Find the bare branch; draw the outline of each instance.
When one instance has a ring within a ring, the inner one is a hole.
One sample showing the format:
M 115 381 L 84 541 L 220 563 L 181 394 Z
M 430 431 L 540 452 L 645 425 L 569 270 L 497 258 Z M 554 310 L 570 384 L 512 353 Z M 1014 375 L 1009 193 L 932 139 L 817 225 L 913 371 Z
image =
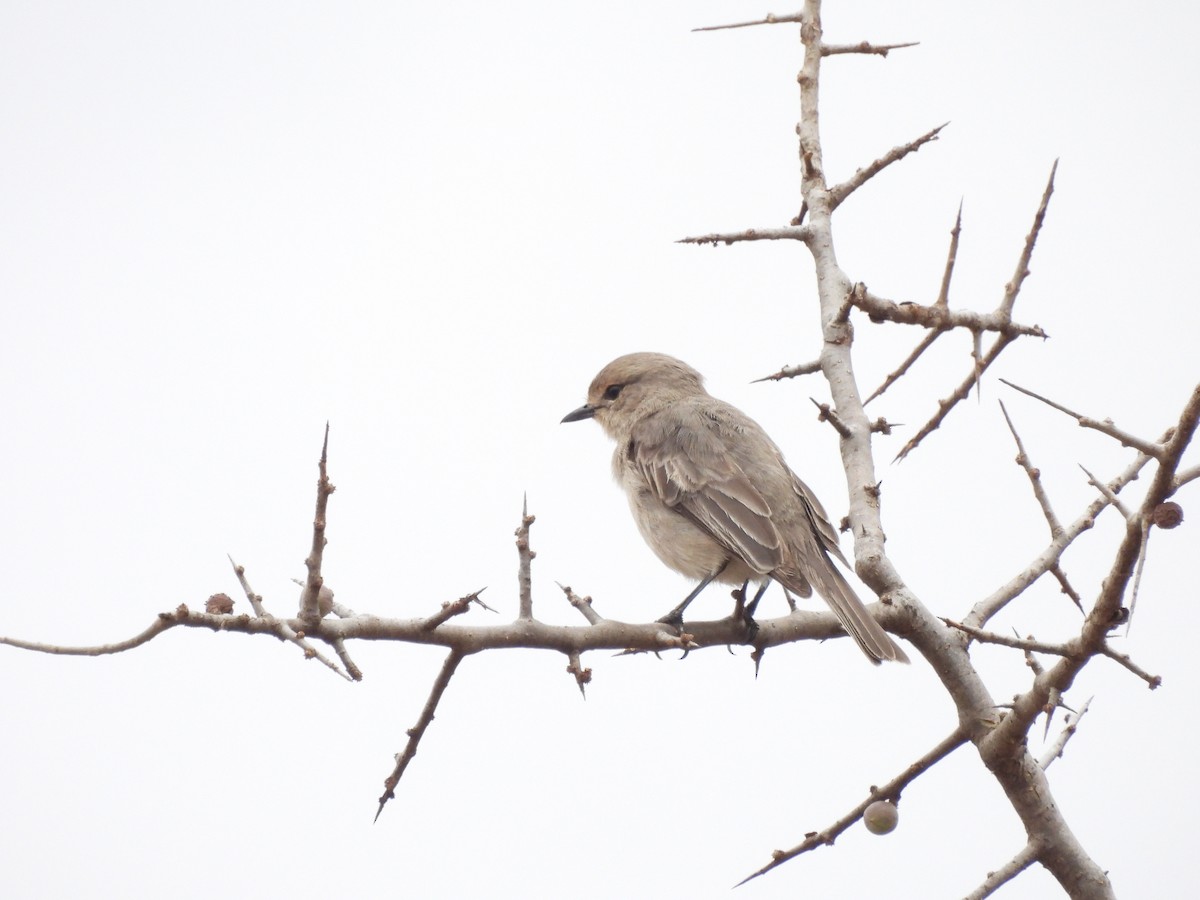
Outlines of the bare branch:
M 1101 497 L 1093 501 L 1074 522 L 1065 527 L 1061 535 L 1050 542 L 1044 550 L 1021 572 L 986 598 L 977 603 L 963 622 L 978 628 L 983 625 L 1043 574 L 1057 566 L 1063 552 L 1079 535 L 1093 526 L 1097 515 L 1110 504 L 1107 498 Z M 1137 458 L 1119 475 L 1107 485 L 1115 494 L 1134 480 L 1149 461 L 1149 457 L 1139 453 Z
M 879 297 L 869 292 L 865 286 L 860 283 L 855 285 L 848 299 L 849 303 L 865 312 L 873 322 L 891 321 L 898 324 L 915 325 L 931 329 L 944 330 L 951 328 L 961 328 L 974 332 L 992 332 L 1009 337 L 1028 336 L 1043 338 L 1048 337 L 1043 329 L 1036 325 L 1024 325 L 1012 321 L 1008 314 L 997 311 L 982 313 L 971 310 L 959 310 L 936 304 L 926 305 L 910 302 L 899 303 Z
M 810 401 L 816 406 L 819 412 L 818 421 L 825 421 L 829 422 L 842 438 L 847 438 L 851 435 L 851 431 L 828 404 L 821 403 L 810 397 Z
M 444 602 L 439 611 L 421 621 L 422 630 L 432 632 L 451 618 L 465 613 L 469 608 L 471 603 L 481 603 L 478 596 L 487 588 L 482 588 L 451 602 Z
M 881 395 L 906 373 L 926 349 L 930 347 L 939 337 L 951 329 L 947 328 L 929 330 L 917 346 L 901 364 L 898 368 L 887 376 L 882 384 L 870 395 L 864 401 L 864 406 Z
M 567 668 L 567 672 L 573 675 L 582 696 L 586 699 L 586 685 L 591 682 L 592 674 L 592 669 L 582 666 L 580 654 L 572 652 L 568 654 L 569 663 Z
M 869 796 L 845 815 L 820 832 L 810 832 L 801 843 L 787 851 L 777 850 L 773 852 L 771 862 L 748 876 L 735 886 L 741 886 L 792 859 L 821 846 L 832 845 L 837 838 L 859 819 L 870 804 L 878 800 L 891 800 L 894 804 L 898 801 L 903 789 L 967 741 L 966 731 L 959 727 L 901 773 L 881 787 L 872 787 Z
M 1016 462 L 1026 473 L 1031 483 L 1032 489 L 1049 527 L 1052 539 L 1062 534 L 1063 529 L 1053 509 L 1040 478 L 1040 470 L 1031 464 L 1022 441 L 1003 403 L 999 404 L 1008 427 L 1017 445 L 1018 451 Z
M 1061 757 L 1067 743 L 1076 732 L 1079 722 L 1087 712 L 1093 697 L 1085 701 L 1077 712 L 1067 714 L 1065 725 L 1052 745 L 1047 748 L 1039 760 L 1039 764 L 1043 770 L 1047 770 L 1054 760 Z
M 785 366 L 776 373 L 756 379 L 750 383 L 759 383 L 769 381 L 778 381 L 804 375 L 813 374 L 821 371 L 821 360 L 816 360 L 794 366 Z
M 347 673 L 352 680 L 357 682 L 363 680 L 363 673 L 350 656 L 344 644 L 344 641 L 340 639 L 333 639 L 330 643 L 343 665 Z
M 1007 863 L 999 869 L 988 873 L 983 883 L 976 889 L 966 896 L 964 900 L 981 900 L 992 895 L 995 891 L 1018 875 L 1037 860 L 1038 850 L 1035 844 L 1031 841 Z
M 531 563 L 536 554 L 530 547 L 529 540 L 529 530 L 536 518 L 527 513 L 527 497 L 523 502 L 522 518 L 520 526 L 515 533 L 519 557 L 518 583 L 519 587 L 519 619 L 529 620 L 533 618 L 532 601 Z
M 956 262 L 958 247 L 961 233 L 963 205 L 961 199 L 955 224 L 951 232 L 951 238 L 939 293 L 934 305 L 935 307 L 948 308 L 949 294 L 954 269 Z
M 293 643 L 301 649 L 306 659 L 316 659 L 338 675 L 349 680 L 355 680 L 309 643 L 306 637 L 305 630 L 320 620 L 319 615 L 316 619 L 298 618 L 294 624 L 274 618 L 266 610 L 261 597 L 252 590 L 246 577 L 244 567 L 238 564 L 227 554 L 236 576 L 252 607 L 259 621 L 272 622 L 271 632 L 282 641 Z M 180 611 L 188 613 L 186 605 L 176 609 L 174 624 L 180 624 Z M 230 616 L 217 616 L 218 619 L 231 620 Z
M 1013 711 L 981 742 L 981 752 L 1004 754 L 1011 748 L 1023 746 L 1028 729 L 1053 690 L 1066 691 L 1091 656 L 1103 653 L 1109 632 L 1121 619 L 1122 600 L 1134 575 L 1135 564 L 1142 545 L 1144 523 L 1152 510 L 1164 500 L 1170 488 L 1180 459 L 1200 423 L 1200 384 L 1192 392 L 1164 448 L 1161 463 L 1153 477 L 1138 512 L 1127 520 L 1125 533 L 1095 602 L 1085 620 L 1079 637 L 1071 642 L 1078 645 L 1079 651 L 1061 659 L 1050 669 L 1036 678 L 1033 687 L 1014 701 Z
M 1074 590 L 1060 564 L 1056 561 L 1049 569 L 1050 573 L 1058 580 L 1062 593 L 1066 594 L 1073 602 L 1076 607 L 1082 612 L 1083 610 L 1082 599 L 1078 593 Z
M 1019 649 L 1029 652 L 1038 652 L 1061 656 L 1069 655 L 1071 651 L 1066 645 L 1036 641 L 1031 638 L 1023 639 L 986 631 L 942 616 L 941 621 L 951 627 L 961 631 L 977 641 Z
M 1105 656 L 1113 660 L 1146 682 L 1151 691 L 1162 685 L 1162 676 L 1152 675 L 1134 663 L 1128 655 L 1117 652 L 1106 642 L 1100 651 Z
M 1172 494 L 1184 485 L 1200 477 L 1200 466 L 1194 466 L 1177 474 L 1172 484 Z
M 704 32 L 735 29 L 760 25 L 791 23 L 798 23 L 803 21 L 803 15 L 798 13 L 780 16 L 768 13 L 764 19 L 723 25 L 692 28 L 692 32 Z
M 571 587 L 558 584 L 559 588 L 563 591 L 567 598 L 569 603 L 581 613 L 590 624 L 594 625 L 602 621 L 602 617 L 594 610 L 591 596 L 580 597 L 574 593 Z
M 1015 340 L 1015 336 L 1001 335 L 996 340 L 984 358 L 976 362 L 969 376 L 946 398 L 938 401 L 938 410 L 931 418 L 904 446 L 894 459 L 899 460 L 904 458 L 913 450 L 930 434 L 937 429 L 948 414 L 956 405 L 968 396 L 973 385 L 977 383 L 982 374 L 1011 342 Z
M 327 470 L 327 458 L 329 427 L 327 422 L 319 464 L 316 506 L 313 524 L 313 533 L 310 554 L 306 559 L 307 577 L 301 596 L 300 609 L 301 618 L 308 620 L 319 620 L 322 615 L 320 609 L 319 596 L 323 581 L 321 570 L 323 550 L 327 542 L 325 535 L 327 500 L 336 488 L 328 479 Z
M 176 624 L 176 618 L 181 612 L 185 615 L 190 612 L 186 605 L 182 605 L 173 613 L 160 613 L 152 624 L 135 636 L 122 641 L 106 644 L 87 646 L 64 646 L 0 636 L 0 644 L 34 652 L 56 655 L 73 656 L 100 656 L 120 653 L 137 647 L 148 642 Z
M 387 802 L 395 797 L 394 792 L 405 770 L 415 755 L 419 744 L 433 718 L 441 698 L 464 654 L 453 649 L 447 656 L 435 681 L 416 725 L 407 732 L 409 738 L 403 751 L 396 756 L 396 764 L 393 771 L 385 781 L 385 791 L 379 798 L 375 821 L 377 820 Z
M 1096 478 L 1086 467 L 1079 465 L 1080 468 L 1087 476 L 1089 484 L 1097 489 L 1109 502 L 1127 521 L 1134 514 L 1122 504 L 1115 492 Z
M 1053 189 L 1058 160 L 1055 160 L 1039 206 L 1035 214 L 1034 223 L 1027 237 L 1012 280 L 1006 285 L 1004 297 L 999 311 L 1010 315 L 1024 280 L 1029 275 L 1029 265 L 1037 238 L 1043 225 L 1049 202 Z
M 843 182 L 829 189 L 831 209 L 835 209 L 856 190 L 888 166 L 919 150 L 924 144 L 937 140 L 939 133 L 950 123 L 946 122 L 934 128 L 922 135 L 905 144 L 894 147 L 889 151 L 863 168 L 856 170 L 855 174 Z M 823 53 L 829 56 L 828 47 L 823 47 Z M 866 52 L 847 49 L 839 52 Z M 870 46 L 865 44 L 858 46 Z
M 675 242 L 687 244 L 708 244 L 714 246 L 721 244 L 728 245 L 741 242 L 765 240 L 795 240 L 807 243 L 813 236 L 808 226 L 786 226 L 769 228 L 749 229 L 739 232 L 715 233 L 699 236 L 686 237 Z
M 1133 448 L 1151 457 L 1159 459 L 1163 451 L 1162 444 L 1146 441 L 1118 428 L 1109 420 L 1097 420 L 1080 414 L 1039 394 L 1002 378 L 999 381 L 1007 386 L 1040 401 L 1053 408 L 1075 419 L 1081 427 L 1092 429 L 1114 438 L 1124 446 Z
M 836 44 L 822 44 L 821 51 L 822 55 L 826 57 L 835 55 L 852 54 L 879 55 L 886 58 L 891 50 L 907 48 L 919 46 L 919 42 L 909 42 L 878 45 L 863 41 L 857 44 L 840 45 Z

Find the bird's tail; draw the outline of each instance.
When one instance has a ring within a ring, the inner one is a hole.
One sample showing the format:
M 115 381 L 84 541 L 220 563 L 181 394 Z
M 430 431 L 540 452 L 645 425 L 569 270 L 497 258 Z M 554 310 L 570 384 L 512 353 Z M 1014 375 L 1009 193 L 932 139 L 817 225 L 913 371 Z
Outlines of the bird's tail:
M 818 549 L 820 559 L 812 560 L 813 565 L 804 567 L 803 576 L 794 580 L 795 573 L 786 569 L 777 570 L 772 575 L 785 586 L 791 588 L 790 581 L 796 580 L 803 585 L 810 583 L 827 603 L 846 631 L 875 665 L 885 660 L 908 663 L 909 658 L 876 621 L 830 558 L 822 549 Z

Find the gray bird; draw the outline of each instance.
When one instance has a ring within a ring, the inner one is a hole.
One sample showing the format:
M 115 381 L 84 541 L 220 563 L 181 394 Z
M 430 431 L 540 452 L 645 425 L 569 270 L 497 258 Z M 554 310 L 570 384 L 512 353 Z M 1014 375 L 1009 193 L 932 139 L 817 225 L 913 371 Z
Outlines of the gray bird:
M 635 521 L 645 541 L 667 566 L 701 583 L 663 620 L 679 624 L 685 607 L 712 581 L 743 585 L 743 593 L 751 580 L 761 584 L 755 601 L 746 608 L 749 615 L 772 578 L 797 596 L 810 597 L 814 586 L 864 653 L 876 664 L 883 660 L 909 662 L 905 654 L 874 619 L 829 557 L 848 566 L 833 528 L 815 495 L 788 467 L 780 450 L 757 423 L 733 406 L 708 394 L 699 373 L 678 359 L 659 353 L 634 353 L 617 358 L 602 369 L 589 386 L 586 404 L 563 417 L 563 423 L 594 418 L 617 444 L 612 461 L 614 477 L 626 492 Z

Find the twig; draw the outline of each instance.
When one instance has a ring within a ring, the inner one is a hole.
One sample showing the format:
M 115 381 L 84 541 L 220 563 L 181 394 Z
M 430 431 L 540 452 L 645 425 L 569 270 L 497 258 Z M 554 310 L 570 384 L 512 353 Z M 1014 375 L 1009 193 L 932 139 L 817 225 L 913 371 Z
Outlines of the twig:
M 1162 683 L 1162 676 L 1152 675 L 1134 663 L 1128 655 L 1116 651 L 1106 642 L 1100 649 L 1101 654 L 1113 660 L 1146 682 L 1151 691 L 1157 689 Z
M 1022 441 L 1002 401 L 999 404 L 1004 418 L 1018 448 L 1017 464 L 1025 471 L 1030 481 L 1033 492 L 1047 522 L 1052 540 L 1062 534 L 1063 528 L 1053 509 L 1040 477 L 1040 470 L 1033 466 L 1030 461 Z
M 692 28 L 692 32 L 705 32 L 734 29 L 762 25 L 792 23 L 798 23 L 803 21 L 803 15 L 799 13 L 778 16 L 768 13 L 764 19 L 723 25 Z
M 814 360 L 809 362 L 793 366 L 785 366 L 776 373 L 753 380 L 751 383 L 759 383 L 769 381 L 778 381 L 804 375 L 813 374 L 821 371 L 821 360 Z
M 907 372 L 920 356 L 942 335 L 951 330 L 949 326 L 942 328 L 933 329 L 928 332 L 904 361 L 891 373 L 887 376 L 882 384 L 864 400 L 864 406 L 884 393 Z
M 123 652 L 145 644 L 177 623 L 177 617 L 190 615 L 190 611 L 186 605 L 181 605 L 172 613 L 160 613 L 151 625 L 138 634 L 125 640 L 107 644 L 87 646 L 64 646 L 0 636 L 0 644 L 29 651 L 55 655 L 74 656 L 101 656 Z
M 238 564 L 227 554 L 236 576 L 257 617 L 271 623 L 271 632 L 283 641 L 293 643 L 301 649 L 306 659 L 316 659 L 340 676 L 348 680 L 355 680 L 308 642 L 304 629 L 319 623 L 320 619 L 299 619 L 295 628 L 286 621 L 274 618 L 266 610 L 261 597 L 252 590 L 246 577 L 244 567 Z M 181 623 L 187 620 L 181 619 L 177 608 L 175 623 Z M 180 607 L 185 613 L 188 608 Z
M 886 377 L 883 383 L 872 392 L 864 402 L 864 406 L 885 392 L 906 373 L 921 355 L 943 334 L 950 330 L 949 326 L 935 328 L 927 333 L 900 366 Z M 939 309 L 948 309 L 950 287 L 956 262 L 962 222 L 962 202 L 960 201 L 955 224 L 951 231 L 951 238 L 939 293 L 932 308 Z
M 872 787 L 869 796 L 845 815 L 822 831 L 809 833 L 801 843 L 787 851 L 775 850 L 770 863 L 748 876 L 735 886 L 741 886 L 799 855 L 824 845 L 832 845 L 835 839 L 861 818 L 862 814 L 869 805 L 877 800 L 889 800 L 897 802 L 904 788 L 967 741 L 965 730 L 958 728 L 893 779 L 881 787 Z
M 1059 537 L 1052 540 L 1042 552 L 1021 572 L 986 598 L 978 602 L 964 621 L 968 626 L 981 627 L 1043 574 L 1059 564 L 1062 553 L 1079 535 L 1093 526 L 1096 518 L 1109 504 L 1107 497 L 1099 497 L 1087 506 L 1079 517 L 1065 528 Z M 1149 461 L 1149 457 L 1141 453 L 1133 462 L 1107 485 L 1114 494 L 1134 480 Z
M 362 672 L 350 656 L 346 648 L 343 640 L 339 638 L 335 638 L 331 642 L 332 647 L 341 661 L 351 679 L 357 682 L 362 680 L 363 676 Z
M 1018 875 L 1036 861 L 1038 852 L 1036 845 L 1031 841 L 1008 862 L 1000 868 L 988 873 L 983 883 L 963 899 L 966 900 L 981 900 L 992 895 L 995 891 Z
M 443 603 L 439 611 L 423 620 L 420 627 L 424 630 L 432 632 L 452 617 L 465 613 L 473 602 L 482 604 L 478 596 L 487 588 L 481 588 L 454 601 Z
M 1133 514 L 1121 502 L 1117 496 L 1111 489 L 1096 478 L 1090 471 L 1080 464 L 1079 467 L 1087 476 L 1089 484 L 1097 489 L 1122 516 L 1128 521 Z
M 821 44 L 821 54 L 825 57 L 844 54 L 855 54 L 878 55 L 886 58 L 891 50 L 907 48 L 918 46 L 920 42 L 909 42 L 878 45 L 863 41 L 857 44 Z
M 567 668 L 567 672 L 573 675 L 582 696 L 586 699 L 586 694 L 585 687 L 591 681 L 592 675 L 592 669 L 583 666 L 581 662 L 580 654 L 576 652 L 569 652 L 568 657 L 569 663 Z
M 919 150 L 923 145 L 937 139 L 940 132 L 950 123 L 946 122 L 905 144 L 895 147 L 863 168 L 857 170 L 853 176 L 829 189 L 831 209 L 835 209 L 856 190 L 888 166 Z M 830 55 L 827 46 L 822 46 L 822 55 Z M 866 52 L 848 49 L 837 52 Z M 858 46 L 871 46 L 864 43 Z M 896 46 L 912 46 L 910 45 L 892 45 Z
M 1052 195 L 1057 164 L 1057 159 L 1054 164 L 1034 218 L 1033 226 L 1027 236 L 1012 279 L 1006 284 L 1001 303 L 992 315 L 1003 321 L 1010 322 L 1009 328 L 985 330 L 999 330 L 999 336 L 986 355 L 981 358 L 975 351 L 973 371 L 948 398 L 939 401 L 939 409 L 914 437 L 904 446 L 895 459 L 902 459 L 918 446 L 922 440 L 939 427 L 949 411 L 968 395 L 972 386 L 978 383 L 983 373 L 1018 334 L 1034 334 L 1011 323 L 1011 315 L 1016 299 L 1029 272 L 1029 264 L 1036 241 L 1043 225 L 1050 197 Z M 1036 328 L 1037 336 L 1045 337 L 1040 328 Z M 939 309 L 935 306 L 923 309 Z
M 602 621 L 602 617 L 594 610 L 591 596 L 580 597 L 574 592 L 570 586 L 565 586 L 560 583 L 558 585 L 567 597 L 569 603 L 579 611 L 590 624 L 594 625 Z
M 996 340 L 986 356 L 975 363 L 969 376 L 946 398 L 938 401 L 938 410 L 904 446 L 895 456 L 894 461 L 898 461 L 904 458 L 913 450 L 930 434 L 937 429 L 948 414 L 955 406 L 969 395 L 972 387 L 984 372 L 1016 337 L 1002 334 Z
M 1110 632 L 1120 620 L 1122 603 L 1134 574 L 1135 563 L 1142 544 L 1144 524 L 1151 511 L 1167 497 L 1181 457 L 1200 425 L 1200 384 L 1193 391 L 1165 445 L 1160 465 L 1153 475 L 1139 509 L 1126 523 L 1125 532 L 1094 602 L 1073 645 L 1078 646 L 1078 651 L 1060 659 L 1043 675 L 1036 678 L 1032 687 L 1014 701 L 1013 710 L 979 744 L 981 754 L 987 759 L 1015 752 L 1026 740 L 1028 730 L 1053 690 L 1066 691 L 1091 657 L 1103 653 Z
M 926 305 L 913 302 L 898 303 L 871 293 L 862 283 L 856 284 L 848 299 L 849 303 L 863 311 L 874 322 L 890 321 L 897 324 L 914 325 L 930 329 L 942 330 L 960 328 L 975 332 L 992 332 L 1009 337 L 1026 336 L 1045 338 L 1047 333 L 1038 325 L 1024 325 L 1013 321 L 1009 315 L 1000 311 L 985 313 L 962 309 L 952 309 L 938 304 Z
M 515 533 L 519 559 L 518 583 L 519 587 L 519 619 L 528 620 L 533 618 L 532 598 L 531 563 L 536 554 L 530 547 L 529 538 L 529 528 L 535 522 L 535 517 L 528 514 L 527 507 L 527 498 L 524 498 L 521 524 Z
M 961 233 L 963 204 L 961 200 L 957 213 L 955 224 L 951 231 L 951 238 L 939 293 L 934 305 L 935 307 L 948 308 L 950 287 L 956 262 L 959 243 Z
M 948 626 L 958 630 L 982 643 L 989 643 L 1023 650 L 1029 652 L 1040 652 L 1060 656 L 1070 655 L 1070 649 L 1065 645 L 1037 641 L 1030 638 L 1011 637 L 977 628 L 942 616 L 941 621 Z
M 394 792 L 405 770 L 415 755 L 419 744 L 433 718 L 441 698 L 464 654 L 457 650 L 452 650 L 447 656 L 435 681 L 416 725 L 407 732 L 408 740 L 403 751 L 397 755 L 395 768 L 385 781 L 385 791 L 378 800 L 379 804 L 375 818 L 377 820 L 387 802 L 395 797 Z
M 1115 439 L 1125 446 L 1133 448 L 1155 459 L 1161 459 L 1163 444 L 1146 441 L 1118 428 L 1109 420 L 1102 421 L 1082 415 L 1033 391 L 1001 378 L 1000 382 L 1019 392 L 1038 400 L 1051 407 L 1075 419 L 1081 427 L 1098 431 Z
M 1039 764 L 1043 770 L 1047 770 L 1054 760 L 1061 757 L 1067 743 L 1075 733 L 1079 722 L 1087 712 L 1093 697 L 1085 701 L 1077 712 L 1067 714 L 1066 723 L 1053 744 L 1048 747 L 1039 760 Z
M 1012 279 L 1006 286 L 1004 297 L 1000 307 L 1001 312 L 1010 315 L 1025 278 L 1029 275 L 1029 266 L 1035 244 L 1044 223 L 1049 201 L 1054 189 L 1054 183 L 1058 162 L 1057 158 L 1054 162 L 1038 208 L 1035 214 L 1033 226 L 1027 237 Z
M 1184 485 L 1200 477 L 1200 466 L 1194 466 L 1177 474 L 1172 483 L 1172 494 Z
M 839 418 L 834 410 L 827 404 L 821 403 L 810 397 L 810 401 L 816 406 L 819 412 L 818 421 L 828 421 L 842 438 L 849 438 L 852 433 L 843 421 Z
M 329 497 L 337 488 L 329 481 L 327 473 L 327 455 L 330 424 L 326 423 L 324 438 L 319 464 L 319 477 L 317 485 L 317 496 L 310 553 L 305 561 L 307 576 L 300 602 L 300 615 L 302 619 L 319 620 L 322 616 L 320 609 L 319 596 L 323 581 L 321 571 L 323 550 L 327 542 L 325 535 L 327 502 Z
M 1059 582 L 1062 593 L 1066 594 L 1073 602 L 1076 607 L 1082 612 L 1083 608 L 1081 596 L 1074 590 L 1060 564 L 1057 562 L 1050 566 L 1049 571 L 1056 579 Z
M 808 226 L 783 226 L 785 227 L 753 228 L 737 232 L 711 233 L 706 235 L 685 237 L 675 242 L 686 244 L 708 244 L 714 246 L 721 244 L 728 245 L 741 242 L 765 240 L 795 240 L 805 242 L 812 240 L 812 232 Z

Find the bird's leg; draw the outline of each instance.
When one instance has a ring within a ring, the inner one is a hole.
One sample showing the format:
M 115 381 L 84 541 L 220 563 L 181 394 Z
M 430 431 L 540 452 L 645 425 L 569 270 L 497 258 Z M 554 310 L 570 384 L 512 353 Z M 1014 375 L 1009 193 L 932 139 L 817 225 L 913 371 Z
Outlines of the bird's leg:
M 759 603 L 764 595 L 768 587 L 771 582 L 771 578 L 765 578 L 759 587 L 753 599 L 745 609 L 745 617 L 747 621 L 751 621 Z
M 682 629 L 683 614 L 688 606 L 711 582 L 721 574 L 729 563 L 727 559 L 720 569 L 704 578 L 689 594 L 684 600 L 668 613 L 656 621 L 660 623 L 670 625 L 678 629 Z
M 745 581 L 739 592 L 735 592 L 737 599 L 734 615 L 742 621 L 748 631 L 748 641 L 752 642 L 758 631 L 758 625 L 754 618 L 754 614 L 771 581 L 771 578 L 765 578 L 758 588 L 752 601 L 746 603 L 746 593 L 750 580 Z
M 744 615 L 749 580 L 745 580 L 741 587 L 733 590 L 731 594 L 735 600 L 735 617 L 742 618 Z

